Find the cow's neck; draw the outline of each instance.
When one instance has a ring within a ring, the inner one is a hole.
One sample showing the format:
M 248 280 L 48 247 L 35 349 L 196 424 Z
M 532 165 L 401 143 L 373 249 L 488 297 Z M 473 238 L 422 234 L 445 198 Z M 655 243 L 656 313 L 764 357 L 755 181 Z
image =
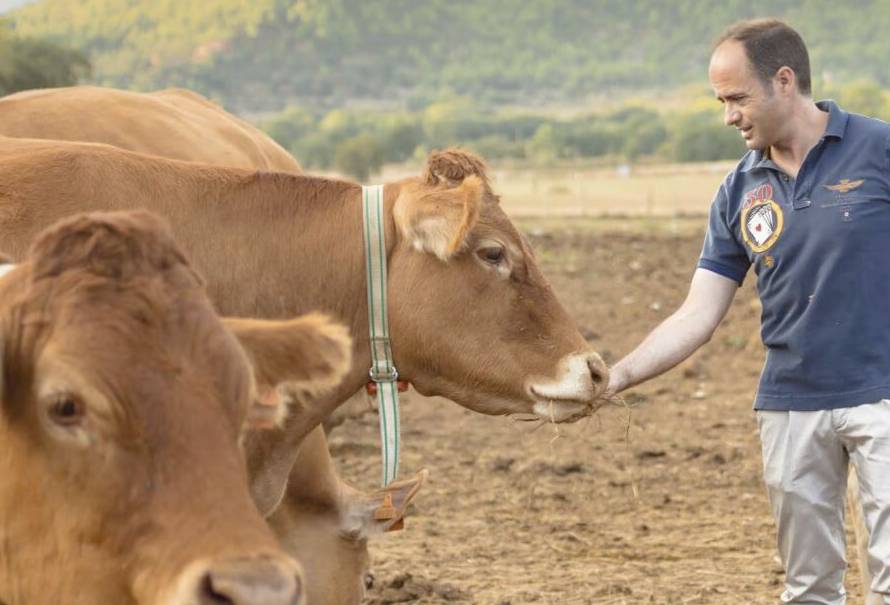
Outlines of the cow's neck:
M 318 178 L 260 174 L 244 187 L 234 188 L 226 182 L 194 203 L 204 206 L 192 218 L 194 227 L 211 236 L 185 237 L 181 241 L 206 241 L 206 248 L 189 250 L 190 255 L 208 282 L 210 294 L 223 314 L 283 318 L 321 310 L 349 326 L 354 342 L 353 369 L 337 390 L 321 400 L 313 400 L 310 411 L 290 415 L 306 425 L 302 431 L 290 426 L 288 432 L 295 438 L 311 429 L 343 401 L 366 384 L 370 365 L 361 191 L 360 186 Z M 398 192 L 398 185 L 389 185 L 385 191 L 385 220 L 387 256 L 391 256 L 396 237 L 392 211 Z M 287 271 L 269 269 L 287 265 Z M 278 278 L 284 274 L 289 276 L 286 281 Z

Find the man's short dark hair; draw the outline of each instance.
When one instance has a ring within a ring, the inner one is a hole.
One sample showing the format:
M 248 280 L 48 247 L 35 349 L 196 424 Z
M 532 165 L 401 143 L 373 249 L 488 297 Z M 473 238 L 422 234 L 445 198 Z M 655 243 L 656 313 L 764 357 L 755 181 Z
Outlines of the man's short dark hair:
M 782 21 L 772 18 L 764 18 L 741 21 L 729 26 L 715 42 L 714 49 L 726 40 L 735 40 L 741 43 L 752 66 L 759 79 L 768 88 L 773 77 L 782 66 L 787 66 L 795 72 L 797 79 L 799 92 L 807 96 L 811 96 L 811 78 L 809 56 L 805 43 L 798 33 Z

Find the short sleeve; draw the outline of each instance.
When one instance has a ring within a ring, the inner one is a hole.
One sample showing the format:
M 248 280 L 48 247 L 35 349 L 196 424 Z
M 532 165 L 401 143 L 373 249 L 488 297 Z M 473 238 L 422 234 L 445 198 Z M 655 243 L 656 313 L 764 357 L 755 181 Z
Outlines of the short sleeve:
M 751 263 L 742 245 L 736 236 L 729 217 L 729 201 L 724 184 L 719 189 L 711 205 L 708 228 L 698 264 L 699 268 L 706 269 L 733 280 L 741 285 L 749 268 Z

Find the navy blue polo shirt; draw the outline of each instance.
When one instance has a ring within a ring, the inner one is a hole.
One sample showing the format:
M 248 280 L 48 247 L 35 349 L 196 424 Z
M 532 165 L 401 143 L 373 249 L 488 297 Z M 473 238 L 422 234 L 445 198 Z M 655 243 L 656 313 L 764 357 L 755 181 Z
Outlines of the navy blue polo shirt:
M 768 352 L 754 405 L 761 410 L 823 410 L 875 402 L 890 397 L 890 124 L 844 111 L 828 100 L 816 104 L 830 115 L 825 134 L 806 157 L 795 180 L 782 171 L 760 151 L 750 150 L 723 182 L 711 206 L 708 230 L 698 266 L 742 283 L 749 268 L 753 265 L 762 306 L 761 335 Z

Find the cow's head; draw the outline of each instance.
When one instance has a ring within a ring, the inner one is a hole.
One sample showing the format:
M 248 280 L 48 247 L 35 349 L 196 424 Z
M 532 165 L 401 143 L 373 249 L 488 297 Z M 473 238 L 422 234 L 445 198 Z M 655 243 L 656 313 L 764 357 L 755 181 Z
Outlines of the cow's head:
M 432 153 L 424 176 L 402 181 L 393 211 L 399 237 L 390 262 L 390 323 L 396 364 L 402 376 L 410 380 L 421 393 L 443 395 L 474 410 L 491 414 L 529 412 L 545 419 L 558 421 L 573 420 L 591 411 L 607 383 L 607 369 L 598 355 L 589 347 L 543 277 L 528 243 L 509 220 L 492 190 L 482 160 L 460 149 Z
M 301 561 L 306 575 L 305 589 L 308 602 L 329 605 L 354 605 L 362 601 L 365 592 L 373 580 L 369 567 L 368 541 L 377 535 L 400 526 L 408 508 L 427 478 L 427 471 L 423 470 L 411 477 L 392 482 L 384 488 L 368 493 L 353 488 L 338 479 L 334 472 L 323 431 L 319 427 L 308 435 L 302 445 L 289 479 L 287 496 L 268 520 L 275 533 L 280 537 L 286 550 Z
M 238 440 L 243 426 L 255 422 L 265 425 L 279 416 L 273 387 L 281 382 L 334 381 L 347 370 L 349 344 L 343 329 L 314 317 L 304 322 L 233 323 L 234 335 L 213 312 L 201 283 L 159 220 L 144 212 L 79 216 L 42 233 L 24 262 L 0 280 L 0 371 L 0 602 L 147 605 L 273 604 L 294 605 L 301 600 L 300 569 L 282 550 L 252 503 Z

